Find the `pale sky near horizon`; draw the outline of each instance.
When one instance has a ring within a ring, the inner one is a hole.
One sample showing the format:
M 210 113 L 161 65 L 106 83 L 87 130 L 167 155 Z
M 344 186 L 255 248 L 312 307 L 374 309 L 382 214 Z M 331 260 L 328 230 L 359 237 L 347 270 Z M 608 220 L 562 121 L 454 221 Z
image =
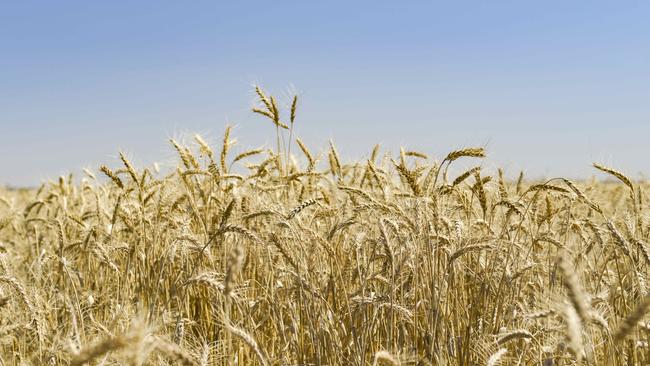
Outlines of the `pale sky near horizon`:
M 522 169 L 534 176 L 587 177 L 594 173 L 591 162 L 607 163 L 635 177 L 649 172 L 650 95 L 650 3 L 618 1 L 466 1 L 444 2 L 322 1 L 231 2 L 219 1 L 0 1 L 0 185 L 32 186 L 83 167 L 118 166 L 117 152 L 124 151 L 141 167 L 155 161 L 173 165 L 174 153 L 166 140 L 199 133 L 218 146 L 225 124 L 232 124 L 240 148 L 274 146 L 275 132 L 271 124 L 249 111 L 254 99 L 252 84 L 259 83 L 286 103 L 294 90 L 301 98 L 295 130 L 316 151 L 324 149 L 332 138 L 346 160 L 363 158 L 377 142 L 396 152 L 401 145 L 439 158 L 454 148 L 478 145 L 488 148 L 487 167 L 502 166 L 513 175 Z

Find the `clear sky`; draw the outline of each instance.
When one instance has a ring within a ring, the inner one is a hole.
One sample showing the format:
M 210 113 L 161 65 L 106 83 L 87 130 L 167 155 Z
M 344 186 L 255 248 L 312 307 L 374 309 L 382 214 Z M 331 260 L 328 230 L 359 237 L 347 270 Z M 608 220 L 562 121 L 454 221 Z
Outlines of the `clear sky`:
M 231 123 L 241 149 L 274 143 L 273 126 L 249 111 L 255 97 L 251 85 L 257 82 L 288 104 L 288 95 L 295 90 L 301 98 L 296 131 L 314 150 L 325 149 L 327 140 L 333 139 L 345 159 L 363 158 L 376 142 L 396 151 L 400 145 L 439 157 L 453 148 L 472 145 L 488 147 L 489 166 L 502 165 L 513 175 L 523 168 L 532 175 L 582 177 L 592 175 L 591 162 L 610 164 L 633 176 L 650 172 L 650 2 L 599 1 L 455 1 L 451 2 L 379 1 L 36 1 L 0 1 L 0 184 L 33 185 L 83 167 L 118 166 L 117 151 L 125 151 L 138 164 L 173 163 L 173 152 L 166 139 L 198 132 L 217 145 L 225 125 Z

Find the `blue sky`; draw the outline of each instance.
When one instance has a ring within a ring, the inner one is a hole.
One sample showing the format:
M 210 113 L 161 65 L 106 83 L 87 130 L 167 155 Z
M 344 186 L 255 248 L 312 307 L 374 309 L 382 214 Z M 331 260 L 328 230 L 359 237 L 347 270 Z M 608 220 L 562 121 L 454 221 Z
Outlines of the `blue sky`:
M 83 167 L 95 168 L 101 164 L 117 165 L 117 151 L 124 151 L 141 167 L 155 161 L 171 165 L 175 156 L 166 139 L 198 132 L 217 145 L 226 124 L 232 124 L 241 149 L 274 144 L 274 129 L 249 110 L 255 98 L 251 85 L 259 83 L 286 103 L 294 90 L 301 97 L 296 132 L 315 150 L 323 149 L 332 138 L 346 159 L 363 158 L 376 142 L 395 152 L 401 145 L 440 157 L 453 148 L 476 145 L 488 147 L 488 167 L 502 166 L 513 175 L 523 168 L 532 176 L 589 177 L 593 161 L 610 164 L 633 176 L 650 172 L 648 163 L 650 123 L 650 2 L 545 1 L 367 2 L 341 1 L 232 2 L 208 1 L 0 1 L 0 184 L 33 185 Z

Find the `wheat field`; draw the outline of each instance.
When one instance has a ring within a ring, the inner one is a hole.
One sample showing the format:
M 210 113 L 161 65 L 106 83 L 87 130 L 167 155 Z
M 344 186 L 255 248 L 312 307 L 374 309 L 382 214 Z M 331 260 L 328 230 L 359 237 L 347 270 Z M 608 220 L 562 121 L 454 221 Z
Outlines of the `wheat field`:
M 343 162 L 333 142 L 323 153 L 312 152 L 293 134 L 297 100 L 293 98 L 285 120 L 275 99 L 258 88 L 259 105 L 254 108 L 277 142 L 274 148 L 231 153 L 233 141 L 228 127 L 219 146 L 211 146 L 198 136 L 189 144 L 170 141 L 178 156 L 178 167 L 167 172 L 134 166 L 125 155 L 81 177 L 63 177 L 34 189 L 0 189 L 0 360 L 2 365 L 577 365 L 641 365 L 650 363 L 648 339 L 650 324 L 643 321 L 650 304 L 646 281 L 650 264 L 648 207 L 643 198 L 649 184 L 633 180 L 615 169 L 594 163 L 595 180 L 576 182 L 561 178 L 544 181 L 505 178 L 501 170 L 491 175 L 480 166 L 486 153 L 482 148 L 462 148 L 436 160 L 416 151 L 401 151 L 393 156 L 376 146 L 364 160 Z

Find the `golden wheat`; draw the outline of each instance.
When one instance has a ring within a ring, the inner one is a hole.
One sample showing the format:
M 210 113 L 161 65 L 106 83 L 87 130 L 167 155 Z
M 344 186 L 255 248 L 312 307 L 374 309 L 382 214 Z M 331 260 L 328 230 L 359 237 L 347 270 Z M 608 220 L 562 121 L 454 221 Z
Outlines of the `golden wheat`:
M 89 169 L 80 181 L 66 175 L 32 189 L 0 189 L 0 364 L 249 365 L 399 365 L 558 364 L 649 365 L 647 280 L 650 270 L 648 207 L 643 198 L 650 184 L 632 179 L 612 168 L 595 165 L 595 169 L 616 178 L 615 182 L 552 180 L 509 179 L 509 172 L 473 165 L 458 171 L 455 179 L 447 181 L 448 166 L 460 160 L 486 157 L 484 148 L 462 148 L 436 159 L 421 152 L 401 150 L 395 154 L 375 146 L 367 159 L 347 162 L 332 142 L 317 153 L 293 135 L 298 98 L 283 103 L 257 87 L 258 104 L 252 112 L 272 121 L 277 147 L 234 152 L 230 127 L 216 149 L 196 134 L 190 147 L 170 140 L 179 162 L 170 171 L 139 168 L 124 155 L 98 168 L 102 176 Z M 291 144 L 298 144 L 300 158 L 292 155 Z M 280 115 L 287 115 L 291 126 L 284 125 Z

